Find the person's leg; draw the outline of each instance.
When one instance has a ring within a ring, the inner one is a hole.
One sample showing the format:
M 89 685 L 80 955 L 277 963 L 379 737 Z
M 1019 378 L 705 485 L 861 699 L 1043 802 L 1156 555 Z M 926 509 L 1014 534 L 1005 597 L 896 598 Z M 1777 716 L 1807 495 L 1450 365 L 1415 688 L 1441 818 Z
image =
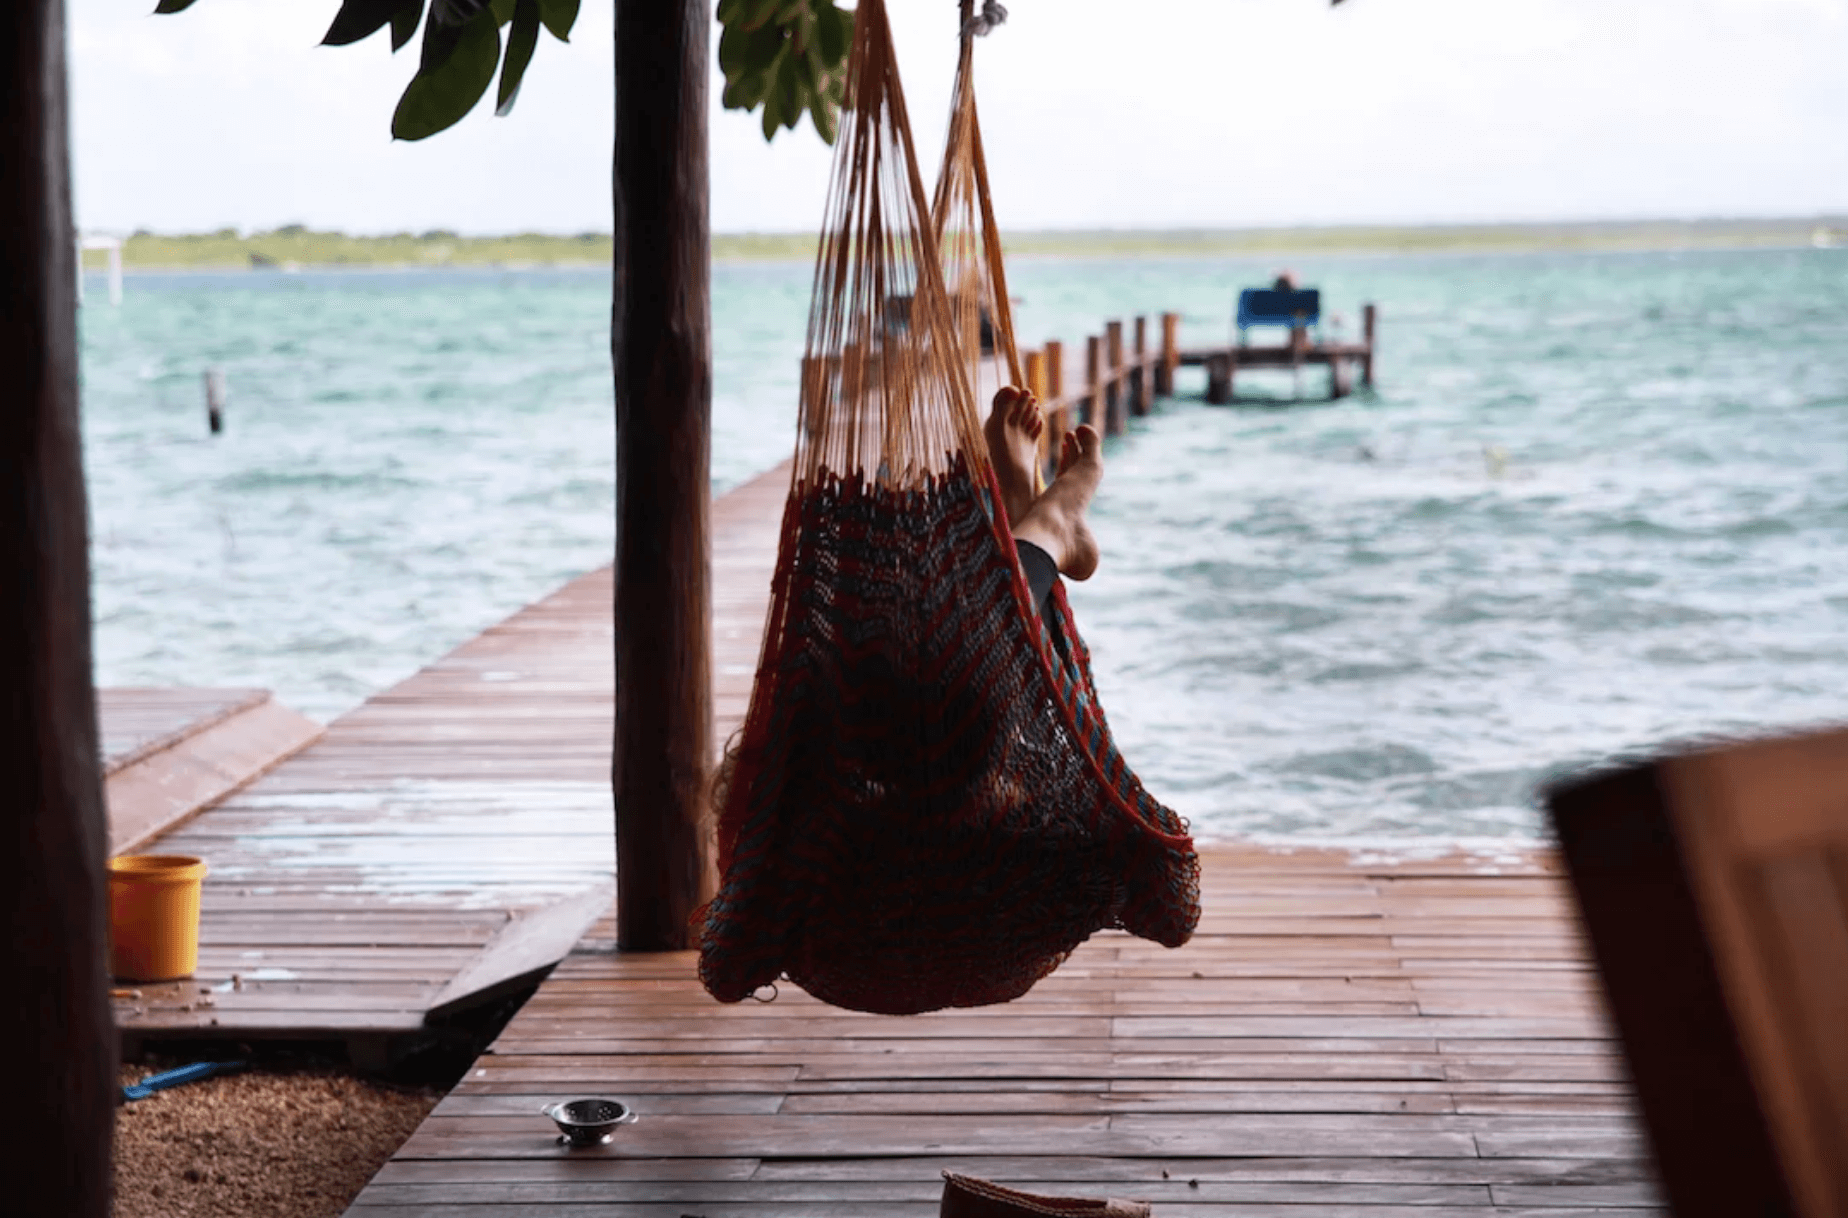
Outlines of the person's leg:
M 1088 579 L 1096 569 L 1101 554 L 1084 516 L 1101 480 L 1103 470 L 1101 438 L 1092 426 L 1082 425 L 1065 436 L 1057 478 L 1012 524 L 1016 541 L 1030 543 L 1046 553 L 1061 574 L 1076 580 Z
M 1032 542 L 1016 537 L 1015 542 L 1020 561 L 1028 586 L 1031 602 L 1049 627 L 1054 624 L 1050 615 L 1051 591 L 1057 580 L 1058 574 L 1056 562 L 1044 549 Z
M 1057 479 L 1043 494 L 1035 496 L 1035 468 L 1043 419 L 1034 396 L 1013 386 L 998 392 L 984 430 L 1033 604 L 1047 622 L 1051 591 L 1060 572 L 1074 579 L 1088 579 L 1098 564 L 1098 549 L 1083 516 L 1102 476 L 1101 441 L 1094 428 L 1083 426 L 1065 436 Z

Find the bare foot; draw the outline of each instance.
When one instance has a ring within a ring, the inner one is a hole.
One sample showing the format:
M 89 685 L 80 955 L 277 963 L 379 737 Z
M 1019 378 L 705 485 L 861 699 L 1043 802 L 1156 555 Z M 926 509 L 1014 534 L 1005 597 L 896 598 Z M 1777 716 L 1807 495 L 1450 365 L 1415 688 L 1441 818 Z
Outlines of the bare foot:
M 1026 516 L 1034 500 L 1036 491 L 1035 465 L 1038 458 L 1038 443 L 1044 424 L 1037 400 L 1032 393 L 1009 385 L 1001 389 L 994 398 L 990 416 L 984 426 L 989 453 L 1001 490 L 1003 503 L 1009 522 L 1018 522 Z
M 1085 513 L 1096 492 L 1103 473 L 1101 439 L 1094 428 L 1084 424 L 1064 437 L 1057 478 L 1035 501 L 1014 527 L 1015 537 L 1038 544 L 1054 560 L 1062 576 L 1081 581 L 1090 578 L 1099 564 L 1100 549 L 1085 519 Z

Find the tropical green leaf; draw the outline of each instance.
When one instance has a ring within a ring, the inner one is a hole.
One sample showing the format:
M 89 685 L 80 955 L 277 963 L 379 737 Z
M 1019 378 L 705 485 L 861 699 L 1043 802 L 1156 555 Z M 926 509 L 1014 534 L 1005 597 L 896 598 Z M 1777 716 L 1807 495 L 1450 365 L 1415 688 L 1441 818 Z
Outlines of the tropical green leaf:
M 754 30 L 762 28 L 773 19 L 777 10 L 783 0 L 744 0 L 741 23 L 745 29 Z
M 368 37 L 394 20 L 399 10 L 406 7 L 412 0 L 345 0 L 323 39 L 322 45 L 337 46 L 348 45 Z
M 765 25 L 749 32 L 744 47 L 744 62 L 747 70 L 770 71 L 788 44 L 780 27 Z
M 429 20 L 425 23 L 423 40 L 420 57 L 419 75 L 433 73 L 447 62 L 461 41 L 466 25 L 452 24 L 438 15 L 442 10 L 442 0 L 435 0 L 430 9 Z M 492 24 L 492 18 L 485 18 L 488 22 Z
M 825 75 L 825 71 L 818 73 L 814 52 L 803 53 L 792 46 L 789 60 L 794 66 L 797 78 L 805 97 L 815 97 L 819 95 L 819 82 Z
M 490 7 L 494 14 L 498 25 L 506 26 L 513 18 L 517 0 L 490 0 Z
M 748 111 L 754 108 L 763 101 L 769 85 L 769 74 L 764 72 L 754 72 L 741 75 L 736 81 L 727 84 L 722 97 L 723 104 L 728 108 Z
M 423 16 L 424 0 L 410 0 L 395 11 L 392 18 L 392 48 L 394 53 L 403 48 L 413 37 Z
M 781 125 L 793 129 L 805 110 L 805 98 L 797 56 L 790 54 L 782 58 L 777 69 L 774 93 L 778 100 L 778 108 Z
M 433 68 L 421 68 L 402 95 L 391 122 L 394 138 L 418 141 L 453 125 L 470 111 L 491 85 L 500 57 L 500 30 L 491 13 L 482 12 L 455 31 L 457 36 L 450 53 Z M 431 38 L 427 30 L 425 49 L 428 58 Z
M 580 0 L 540 0 L 541 19 L 549 32 L 560 41 L 568 42 L 570 33 L 578 16 L 580 8 Z
M 817 13 L 816 43 L 822 59 L 831 69 L 841 64 L 845 58 L 851 41 L 852 16 L 829 3 L 821 6 Z
M 156 14 L 171 14 L 181 12 L 190 6 L 195 0 L 159 0 L 155 9 Z
M 496 116 L 505 116 L 511 112 L 522 82 L 524 74 L 536 47 L 540 25 L 539 0 L 517 0 L 501 72 Z
M 721 33 L 718 50 L 718 63 L 727 82 L 735 81 L 748 67 L 747 46 L 750 35 L 737 27 L 727 27 Z
M 815 130 L 825 143 L 831 146 L 835 142 L 838 122 L 838 107 L 824 98 L 817 98 L 811 105 L 809 113 Z
M 457 27 L 467 25 L 485 9 L 491 6 L 492 0 L 431 0 L 430 15 L 437 23 Z
M 766 142 L 772 140 L 780 124 L 780 95 L 776 88 L 772 87 L 767 89 L 762 100 L 763 112 L 761 125 Z

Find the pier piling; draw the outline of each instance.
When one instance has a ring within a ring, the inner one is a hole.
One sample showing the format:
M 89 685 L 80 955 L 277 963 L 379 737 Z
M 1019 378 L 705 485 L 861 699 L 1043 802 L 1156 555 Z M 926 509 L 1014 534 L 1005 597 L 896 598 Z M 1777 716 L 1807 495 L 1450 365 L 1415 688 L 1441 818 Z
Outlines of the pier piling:
M 1131 404 L 1132 413 L 1138 418 L 1148 415 L 1152 400 L 1150 389 L 1147 361 L 1147 320 L 1145 316 L 1136 316 L 1134 328 L 1134 357 L 1130 380 Z
M 1155 390 L 1157 396 L 1172 396 L 1174 373 L 1179 364 L 1178 335 L 1179 314 L 1171 312 L 1162 313 L 1161 361 L 1157 368 Z
M 221 433 L 223 426 L 223 414 L 226 397 L 226 384 L 223 370 L 213 366 L 205 371 L 203 378 L 208 427 L 210 434 L 216 435 Z
M 1087 336 L 1086 345 L 1086 383 L 1087 389 L 1084 410 L 1080 421 L 1100 430 L 1104 427 L 1104 409 L 1102 375 L 1102 340 L 1098 335 Z
M 1126 395 L 1121 373 L 1123 365 L 1123 327 L 1120 320 L 1107 322 L 1105 340 L 1108 375 L 1105 393 L 1105 434 L 1120 434 L 1126 429 Z

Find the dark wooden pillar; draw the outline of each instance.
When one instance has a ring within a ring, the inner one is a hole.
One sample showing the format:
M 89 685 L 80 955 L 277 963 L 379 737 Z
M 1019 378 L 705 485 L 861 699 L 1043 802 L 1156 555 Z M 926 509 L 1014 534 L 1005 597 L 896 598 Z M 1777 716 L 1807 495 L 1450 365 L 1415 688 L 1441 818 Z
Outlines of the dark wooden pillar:
M 0 161 L 7 182 L 0 194 L 0 363 L 6 382 L 0 401 L 0 736 L 0 823 L 4 823 L 4 935 L 0 937 L 0 971 L 9 993 L 0 1004 L 0 1041 L 12 1066 L 7 1104 L 17 1116 L 0 1142 L 0 1176 L 13 1183 L 8 1212 L 102 1218 L 109 1214 L 116 1055 L 106 973 L 105 821 L 92 678 L 86 508 L 79 435 L 74 243 L 69 192 L 63 0 L 21 0 L 1 7 Z
M 1361 367 L 1361 384 L 1370 389 L 1373 385 L 1374 357 L 1377 316 L 1376 305 L 1369 303 L 1363 307 L 1363 341 L 1365 349 Z
M 1158 396 L 1171 396 L 1174 391 L 1173 386 L 1174 372 L 1178 364 L 1178 342 L 1177 338 L 1179 314 L 1168 312 L 1161 315 L 1161 360 L 1156 373 L 1155 391 Z
M 617 0 L 615 33 L 614 262 L 612 337 L 616 411 L 615 712 L 612 776 L 616 823 L 618 945 L 626 950 L 672 950 L 689 946 L 688 916 L 713 890 L 708 793 L 712 751 L 710 628 L 710 405 L 711 399 L 707 107 L 709 5 L 703 0 Z

